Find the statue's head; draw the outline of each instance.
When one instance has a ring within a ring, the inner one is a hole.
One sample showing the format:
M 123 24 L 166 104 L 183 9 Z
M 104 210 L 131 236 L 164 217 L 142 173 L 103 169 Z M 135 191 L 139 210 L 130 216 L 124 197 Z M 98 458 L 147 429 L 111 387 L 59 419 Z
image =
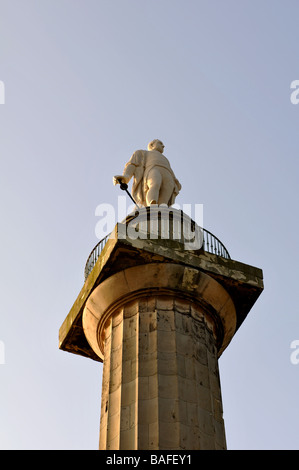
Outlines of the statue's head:
M 156 150 L 162 153 L 163 153 L 164 147 L 165 147 L 162 141 L 158 139 L 155 139 L 149 143 L 147 148 L 149 149 L 147 150 Z

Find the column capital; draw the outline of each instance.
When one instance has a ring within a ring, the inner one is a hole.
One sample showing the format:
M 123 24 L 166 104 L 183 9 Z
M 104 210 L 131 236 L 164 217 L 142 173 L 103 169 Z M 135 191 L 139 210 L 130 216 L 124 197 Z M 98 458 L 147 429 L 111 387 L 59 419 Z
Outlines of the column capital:
M 200 271 L 190 267 L 172 263 L 152 263 L 125 269 L 111 276 L 95 288 L 87 300 L 82 317 L 83 330 L 89 344 L 98 357 L 103 361 L 104 347 L 104 325 L 116 309 L 131 301 L 154 295 L 156 298 L 162 295 L 170 296 L 176 299 L 183 299 L 200 306 L 209 320 L 215 337 L 219 357 L 230 342 L 236 330 L 237 318 L 235 306 L 228 292 L 212 277 Z
M 181 244 L 173 240 L 132 239 L 122 237 L 124 226 L 118 223 L 102 251 L 92 271 L 87 278 L 78 296 L 65 320 L 61 326 L 59 333 L 59 348 L 63 350 L 87 357 L 97 361 L 103 360 L 94 352 L 87 340 L 83 330 L 82 319 L 84 310 L 89 298 L 97 287 L 113 276 L 125 270 L 141 266 L 141 272 L 145 265 L 151 264 L 180 265 L 185 273 L 194 272 L 202 274 L 202 281 L 204 278 L 204 274 L 224 288 L 234 304 L 236 312 L 236 323 L 235 332 L 239 328 L 259 296 L 263 290 L 263 274 L 261 269 L 241 263 L 232 259 L 225 259 L 220 256 L 200 250 L 185 250 Z

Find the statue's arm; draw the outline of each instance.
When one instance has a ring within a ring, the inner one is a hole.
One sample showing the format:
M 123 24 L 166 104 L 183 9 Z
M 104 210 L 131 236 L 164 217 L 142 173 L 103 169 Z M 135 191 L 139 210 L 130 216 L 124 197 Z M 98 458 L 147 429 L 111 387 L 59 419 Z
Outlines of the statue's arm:
M 182 187 L 179 181 L 176 177 L 172 169 L 171 170 L 174 180 L 175 185 L 174 192 L 175 196 L 176 194 L 177 196 L 180 191 Z
M 134 173 L 134 167 L 135 166 L 131 165 L 132 168 L 129 167 L 125 170 L 124 171 L 123 175 L 116 175 L 113 177 L 113 181 L 114 185 L 122 183 L 124 183 L 128 184 L 130 180 Z
M 119 184 L 120 182 L 128 184 L 128 183 L 132 177 L 135 173 L 137 166 L 138 168 L 141 164 L 141 160 L 142 156 L 140 152 L 141 151 L 135 151 L 128 163 L 125 166 L 123 173 L 123 175 L 116 175 L 113 177 L 113 181 L 114 185 Z
M 176 195 L 178 194 L 182 187 L 180 183 L 176 177 L 174 178 L 175 184 L 175 191 L 174 191 Z

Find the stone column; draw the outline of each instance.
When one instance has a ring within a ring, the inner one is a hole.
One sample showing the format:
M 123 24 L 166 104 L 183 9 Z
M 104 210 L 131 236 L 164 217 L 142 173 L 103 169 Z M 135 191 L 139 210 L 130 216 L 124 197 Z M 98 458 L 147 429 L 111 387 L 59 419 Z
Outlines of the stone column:
M 186 247 L 186 240 L 190 234 L 177 213 L 170 217 L 170 238 L 163 239 L 163 223 L 158 224 L 157 237 L 143 237 L 149 230 L 147 217 L 138 218 L 139 229 L 138 236 L 134 236 L 134 225 L 138 221 L 129 217 L 125 224 L 117 224 L 97 259 L 71 309 L 60 328 L 59 335 L 59 348 L 103 363 L 102 397 L 100 435 L 100 449 L 114 450 L 165 449 L 176 450 L 226 449 L 218 366 L 218 360 L 245 319 L 263 290 L 263 274 L 261 269 L 240 262 L 221 255 L 203 250 L 209 247 L 207 241 L 204 248 L 192 243 Z M 183 240 L 178 239 L 178 234 L 183 234 Z
M 113 450 L 167 450 L 225 449 L 226 445 L 218 367 L 218 357 L 230 341 L 236 329 L 236 313 L 233 301 L 225 289 L 212 277 L 193 268 L 173 263 L 156 263 L 127 268 L 114 274 L 105 280 L 94 289 L 87 301 L 83 313 L 83 327 L 86 338 L 93 350 L 104 363 L 102 391 L 100 438 L 100 449 Z

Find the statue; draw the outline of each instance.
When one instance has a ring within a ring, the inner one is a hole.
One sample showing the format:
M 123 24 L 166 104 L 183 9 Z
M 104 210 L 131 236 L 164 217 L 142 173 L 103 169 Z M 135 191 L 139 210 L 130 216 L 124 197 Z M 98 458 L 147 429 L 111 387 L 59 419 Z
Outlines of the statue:
M 165 204 L 169 206 L 173 205 L 176 197 L 181 189 L 181 185 L 174 174 L 167 158 L 163 155 L 164 145 L 159 139 L 155 139 L 148 144 L 148 150 L 138 150 L 134 152 L 129 161 L 125 166 L 123 174 L 114 176 L 113 181 L 114 185 L 122 183 L 128 184 L 133 175 L 132 195 L 138 206 L 149 206 L 153 204 Z

